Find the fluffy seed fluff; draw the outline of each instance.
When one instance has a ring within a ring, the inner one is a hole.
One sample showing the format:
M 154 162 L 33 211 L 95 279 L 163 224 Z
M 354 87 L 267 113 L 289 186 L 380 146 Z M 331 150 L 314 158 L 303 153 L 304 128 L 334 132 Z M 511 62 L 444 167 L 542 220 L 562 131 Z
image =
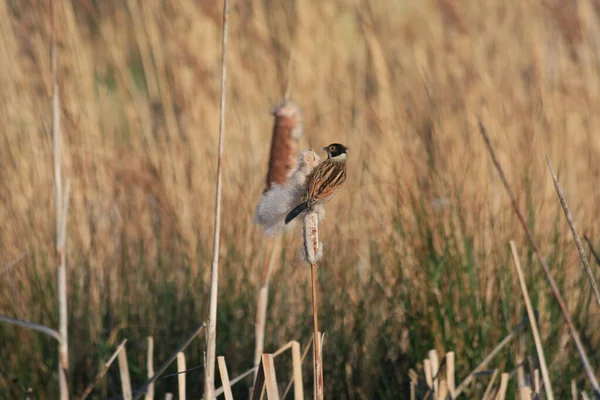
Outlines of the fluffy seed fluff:
M 290 210 L 301 202 L 302 198 L 306 192 L 306 178 L 320 162 L 321 158 L 312 150 L 304 150 L 298 157 L 298 166 L 284 185 L 273 184 L 271 188 L 264 192 L 259 201 L 255 212 L 254 223 L 263 225 L 265 231 L 265 235 L 273 236 L 290 229 L 295 224 L 291 223 L 285 226 L 284 219 Z M 324 208 L 321 206 L 316 206 L 313 210 L 321 221 L 324 217 Z

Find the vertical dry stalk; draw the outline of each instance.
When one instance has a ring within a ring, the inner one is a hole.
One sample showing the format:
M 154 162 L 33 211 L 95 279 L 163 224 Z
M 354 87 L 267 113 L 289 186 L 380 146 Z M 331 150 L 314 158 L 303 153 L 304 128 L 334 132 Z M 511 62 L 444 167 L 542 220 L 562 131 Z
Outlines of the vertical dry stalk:
M 600 306 L 600 292 L 598 288 L 593 274 L 590 267 L 582 244 L 576 229 L 563 192 L 555 172 L 547 155 L 546 156 L 546 160 L 552 176 L 555 188 L 566 217 L 569 226 L 571 231 L 583 265 L 591 285 L 598 306 Z
M 314 387 L 315 399 L 323 399 L 324 394 L 323 391 L 323 376 L 321 354 L 321 343 L 318 322 L 318 305 L 317 296 L 316 267 L 316 263 L 311 263 L 312 298 L 313 310 L 313 324 L 314 328 L 313 332 L 315 345 L 313 346 L 314 352 Z
M 554 400 L 553 392 L 547 366 L 541 340 L 538 329 L 533 308 L 531 302 L 522 270 L 515 243 L 511 239 L 510 244 L 512 255 L 525 304 L 533 337 L 538 355 L 546 392 L 547 400 Z
M 149 336 L 147 339 L 148 344 L 147 353 L 147 376 L 149 380 L 154 374 L 153 351 L 154 346 L 153 337 Z M 147 392 L 145 396 L 145 400 L 154 400 L 154 385 L 152 382 L 148 387 Z
M 479 124 L 480 132 L 483 138 L 493 163 L 510 198 L 513 208 L 540 263 L 543 271 L 551 287 L 553 293 L 561 309 L 564 318 L 569 328 L 571 336 L 579 353 L 586 374 L 594 391 L 595 396 L 600 398 L 600 386 L 594 374 L 594 370 L 591 365 L 577 331 L 574 326 L 569 312 L 558 287 L 553 277 L 546 260 L 542 257 L 532 232 L 518 206 L 516 198 L 497 159 L 486 130 L 481 120 L 478 120 Z
M 225 116 L 226 80 L 226 59 L 228 24 L 228 0 L 224 0 L 223 11 L 222 45 L 221 68 L 221 87 L 220 120 L 217 166 L 214 225 L 214 235 L 213 258 L 211 268 L 211 282 L 209 308 L 209 317 L 207 327 L 207 356 L 205 374 L 205 399 L 212 399 L 214 391 L 214 376 L 216 352 L 216 325 L 218 290 L 219 256 L 220 240 L 221 206 L 222 178 L 222 162 L 224 142 Z
M 68 339 L 68 316 L 66 290 L 66 263 L 65 259 L 66 225 L 66 217 L 68 206 L 68 195 L 71 184 L 67 184 L 66 197 L 63 202 L 61 162 L 61 139 L 60 116 L 60 105 L 58 80 L 56 44 L 54 0 L 51 5 L 51 61 L 53 89 L 52 96 L 52 126 L 54 169 L 55 186 L 54 184 L 56 228 L 56 248 L 58 265 L 57 274 L 57 288 L 59 319 L 59 332 L 61 336 L 58 354 L 60 399 L 65 400 L 69 398 L 68 379 L 69 362 Z

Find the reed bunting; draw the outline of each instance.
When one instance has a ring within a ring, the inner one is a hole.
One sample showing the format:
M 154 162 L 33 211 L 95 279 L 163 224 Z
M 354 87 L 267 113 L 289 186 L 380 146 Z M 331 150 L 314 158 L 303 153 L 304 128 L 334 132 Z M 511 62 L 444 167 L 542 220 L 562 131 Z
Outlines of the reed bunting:
M 338 143 L 334 143 L 322 148 L 328 155 L 328 159 L 322 162 L 308 175 L 306 185 L 306 193 L 301 203 L 288 213 L 285 219 L 285 225 L 290 222 L 305 210 L 310 209 L 315 205 L 325 203 L 331 199 L 346 180 L 346 175 L 347 147 Z

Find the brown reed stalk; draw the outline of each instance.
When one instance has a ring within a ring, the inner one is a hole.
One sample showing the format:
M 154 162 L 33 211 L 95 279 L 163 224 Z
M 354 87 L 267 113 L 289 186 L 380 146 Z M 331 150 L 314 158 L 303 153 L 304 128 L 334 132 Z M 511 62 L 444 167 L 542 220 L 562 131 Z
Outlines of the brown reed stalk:
M 211 268 L 211 281 L 209 307 L 209 314 L 206 337 L 206 357 L 205 382 L 204 399 L 212 399 L 214 391 L 214 374 L 216 358 L 216 330 L 218 287 L 219 261 L 220 237 L 222 180 L 222 164 L 224 141 L 226 93 L 226 59 L 228 28 L 228 0 L 224 0 L 223 7 L 222 34 L 221 77 L 220 121 L 218 147 L 217 166 L 215 201 L 214 224 L 214 235 L 213 258 Z
M 600 398 L 600 387 L 594 374 L 594 370 L 591 365 L 577 331 L 574 326 L 569 312 L 558 287 L 554 279 L 547 263 L 541 255 L 539 248 L 533 234 L 520 210 L 515 196 L 511 188 L 496 156 L 490 141 L 486 129 L 481 121 L 478 117 L 479 129 L 495 167 L 499 174 L 504 187 L 511 201 L 513 208 L 540 263 L 543 271 L 551 287 L 551 289 L 561 309 L 564 318 L 581 359 L 586 374 L 595 393 L 596 397 Z
M 532 333 L 542 373 L 546 392 L 546 396 L 548 400 L 553 400 L 554 397 L 548 370 L 544 353 L 541 339 L 535 318 L 534 312 L 528 292 L 517 251 L 515 243 L 511 239 L 510 245 L 513 258 L 524 301 L 529 319 L 529 323 Z
M 572 234 L 583 265 L 586 272 L 592 288 L 592 292 L 593 292 L 598 305 L 600 308 L 600 293 L 593 274 L 590 267 L 577 231 L 565 197 L 555 172 L 547 155 L 546 156 L 546 160 L 551 173 L 555 188 Z

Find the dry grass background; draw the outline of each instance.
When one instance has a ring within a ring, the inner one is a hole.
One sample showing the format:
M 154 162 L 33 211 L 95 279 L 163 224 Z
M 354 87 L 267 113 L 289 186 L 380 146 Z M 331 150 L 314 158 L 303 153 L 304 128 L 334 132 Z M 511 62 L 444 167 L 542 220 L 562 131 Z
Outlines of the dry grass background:
M 568 393 L 570 378 L 585 381 L 560 314 L 526 242 L 477 131 L 476 114 L 481 114 L 506 172 L 561 287 L 593 361 L 599 359 L 600 334 L 598 314 L 544 162 L 547 152 L 558 172 L 578 228 L 599 243 L 600 157 L 600 28 L 597 2 L 433 0 L 418 2 L 379 0 L 278 3 L 267 1 L 234 1 L 231 9 L 227 127 L 224 167 L 223 228 L 217 354 L 226 356 L 231 378 L 252 365 L 254 302 L 261 277 L 263 242 L 261 230 L 250 222 L 264 184 L 272 125 L 268 110 L 281 99 L 289 83 L 291 98 L 302 109 L 305 135 L 300 147 L 320 147 L 336 140 L 350 146 L 348 187 L 331 202 L 321 231 L 326 250 L 320 273 L 326 392 L 337 398 L 390 398 L 407 391 L 406 371 L 431 348 L 457 351 L 457 369 L 465 374 L 520 320 L 524 312 L 517 280 L 511 271 L 508 241 L 515 238 L 525 256 L 524 262 L 557 395 Z M 79 394 L 122 338 L 128 338 L 133 385 L 143 383 L 145 336 L 154 335 L 156 360 L 164 360 L 191 331 L 206 319 L 218 126 L 220 4 L 187 0 L 110 1 L 72 0 L 57 3 L 57 35 L 63 123 L 63 171 L 72 181 L 68 229 L 68 265 L 72 391 Z M 54 285 L 51 120 L 50 16 L 47 0 L 0 1 L 0 266 L 27 251 L 26 259 L 0 277 L 0 314 L 57 327 Z M 271 350 L 294 338 L 305 344 L 310 336 L 309 269 L 297 259 L 300 234 L 287 234 L 280 264 L 273 276 L 265 347 Z M 0 397 L 22 396 L 22 388 L 31 386 L 40 398 L 53 398 L 56 392 L 56 353 L 51 340 L 31 332 L 0 324 Z M 118 393 L 118 376 L 111 373 L 96 395 L 102 397 Z M 187 367 L 202 364 L 203 342 L 190 348 Z M 497 366 L 509 369 L 516 363 L 513 350 L 497 360 Z M 189 372 L 188 383 L 202 393 L 202 372 Z M 176 377 L 157 382 L 157 392 L 174 391 Z

